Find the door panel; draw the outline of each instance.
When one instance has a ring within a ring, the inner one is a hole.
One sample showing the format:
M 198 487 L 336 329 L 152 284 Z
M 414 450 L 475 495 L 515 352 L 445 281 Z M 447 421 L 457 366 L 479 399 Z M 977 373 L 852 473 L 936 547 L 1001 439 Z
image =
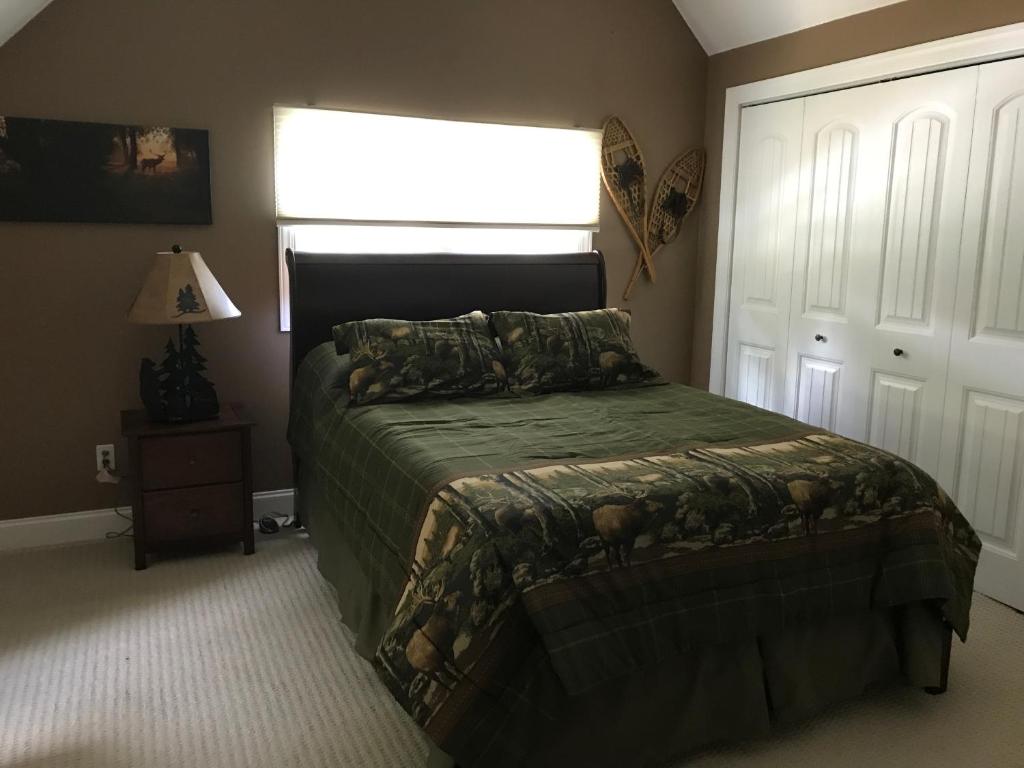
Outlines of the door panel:
M 771 349 L 740 343 L 739 348 L 739 372 L 736 399 L 758 407 L 770 410 L 773 402 L 775 351 Z
M 843 364 L 839 362 L 817 358 L 807 355 L 801 355 L 797 389 L 797 419 L 814 426 L 834 431 L 836 427 L 836 417 L 841 375 Z
M 874 372 L 869 410 L 870 418 L 868 442 L 896 454 L 912 462 L 917 462 L 921 425 L 921 410 L 924 382 L 912 378 Z
M 990 180 L 986 186 L 987 200 L 981 213 L 984 223 L 972 336 L 988 336 L 993 341 L 1003 340 L 1016 344 L 1024 343 L 1024 250 L 1024 219 L 1019 212 L 1024 193 L 1024 94 L 1019 94 L 995 108 L 991 116 L 994 138 L 989 147 Z
M 750 238 L 749 247 L 744 249 L 742 276 L 742 300 L 744 305 L 752 305 L 767 310 L 777 310 L 779 306 L 779 244 L 782 234 L 785 200 L 785 166 L 786 142 L 776 136 L 767 136 L 758 143 L 750 159 L 755 165 L 750 181 L 755 199 L 746 201 L 751 204 L 751 209 L 744 209 L 744 231 Z
M 803 111 L 803 100 L 744 108 L 742 118 L 729 323 L 727 354 L 726 395 L 757 406 L 776 411 L 781 410 L 785 391 L 785 366 L 791 298 L 792 269 Z
M 939 217 L 944 165 L 950 125 L 948 117 L 940 112 L 928 111 L 908 116 L 897 122 L 885 226 L 886 232 L 880 290 L 878 326 L 897 331 L 913 331 L 926 329 L 934 323 L 932 295 L 935 273 L 936 242 L 939 232 Z
M 855 166 L 859 130 L 851 125 L 830 125 L 820 130 L 815 139 L 812 182 L 809 200 L 811 211 L 806 277 L 803 295 L 804 315 L 833 320 L 845 320 L 846 286 L 849 267 L 853 211 Z
M 968 390 L 960 435 L 963 448 L 960 457 L 956 493 L 970 513 L 975 530 L 992 545 L 1004 550 L 1003 554 L 1013 556 L 1016 545 L 1016 531 L 1021 503 L 1021 463 L 1024 456 L 1024 399 L 1002 397 Z
M 953 331 L 951 337 L 946 420 L 951 427 L 943 434 L 939 478 L 980 535 L 984 545 L 976 579 L 977 590 L 1024 610 L 1024 382 L 1024 217 L 1020 211 L 1024 193 L 1024 59 L 983 65 L 980 72 Z

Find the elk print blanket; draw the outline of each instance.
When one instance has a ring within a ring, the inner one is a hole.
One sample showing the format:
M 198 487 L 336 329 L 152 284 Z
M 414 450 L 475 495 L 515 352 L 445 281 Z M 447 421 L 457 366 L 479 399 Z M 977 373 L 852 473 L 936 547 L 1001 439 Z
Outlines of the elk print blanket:
M 456 754 L 509 699 L 529 699 L 528 690 L 508 695 L 507 686 L 531 663 L 552 670 L 569 696 L 584 694 L 603 683 L 700 645 L 746 638 L 812 619 L 930 600 L 962 638 L 966 635 L 979 538 L 932 478 L 895 455 L 726 399 L 676 384 L 624 390 L 562 393 L 526 399 L 494 397 L 348 408 L 335 402 L 319 415 L 301 400 L 309 369 L 297 379 L 291 431 L 297 449 L 338 481 L 337 519 L 351 534 L 370 580 L 395 608 L 375 658 L 380 674 L 396 698 L 441 747 Z

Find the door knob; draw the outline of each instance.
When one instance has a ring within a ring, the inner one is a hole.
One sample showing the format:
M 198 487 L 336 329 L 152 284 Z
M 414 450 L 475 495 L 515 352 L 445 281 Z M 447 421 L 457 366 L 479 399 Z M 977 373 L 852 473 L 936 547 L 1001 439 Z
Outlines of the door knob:
M 899 357 L 904 355 L 904 350 L 900 348 L 894 348 L 893 351 L 894 356 L 895 356 Z
M 814 338 L 816 342 L 824 342 L 826 341 L 826 337 L 821 334 L 816 334 Z

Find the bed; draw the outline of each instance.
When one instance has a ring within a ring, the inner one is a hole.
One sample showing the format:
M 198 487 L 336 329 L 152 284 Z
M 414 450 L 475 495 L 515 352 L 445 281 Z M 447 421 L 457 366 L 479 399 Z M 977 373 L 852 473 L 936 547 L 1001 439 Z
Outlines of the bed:
M 335 324 L 375 317 L 423 320 L 504 309 L 549 313 L 599 309 L 605 302 L 604 258 L 594 253 L 541 256 L 341 255 L 289 253 L 293 376 L 289 433 L 295 459 L 298 515 L 317 549 L 319 570 L 335 588 L 343 620 L 396 699 L 431 739 L 433 766 L 656 765 L 714 743 L 764 736 L 776 726 L 802 720 L 875 684 L 899 680 L 937 694 L 946 689 L 952 633 L 966 637 L 979 540 L 934 481 L 898 457 L 755 408 L 683 386 L 660 383 L 634 388 L 349 406 L 346 374 L 330 340 Z

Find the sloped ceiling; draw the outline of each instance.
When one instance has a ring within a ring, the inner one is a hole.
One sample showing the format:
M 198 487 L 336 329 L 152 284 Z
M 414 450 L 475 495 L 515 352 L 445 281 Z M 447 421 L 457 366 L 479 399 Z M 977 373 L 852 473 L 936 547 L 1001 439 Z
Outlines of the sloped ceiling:
M 902 0 L 672 0 L 705 50 L 710 55 L 789 33 L 898 2 Z
M 0 0 L 0 47 L 11 38 L 35 16 L 52 1 L 50 0 Z

